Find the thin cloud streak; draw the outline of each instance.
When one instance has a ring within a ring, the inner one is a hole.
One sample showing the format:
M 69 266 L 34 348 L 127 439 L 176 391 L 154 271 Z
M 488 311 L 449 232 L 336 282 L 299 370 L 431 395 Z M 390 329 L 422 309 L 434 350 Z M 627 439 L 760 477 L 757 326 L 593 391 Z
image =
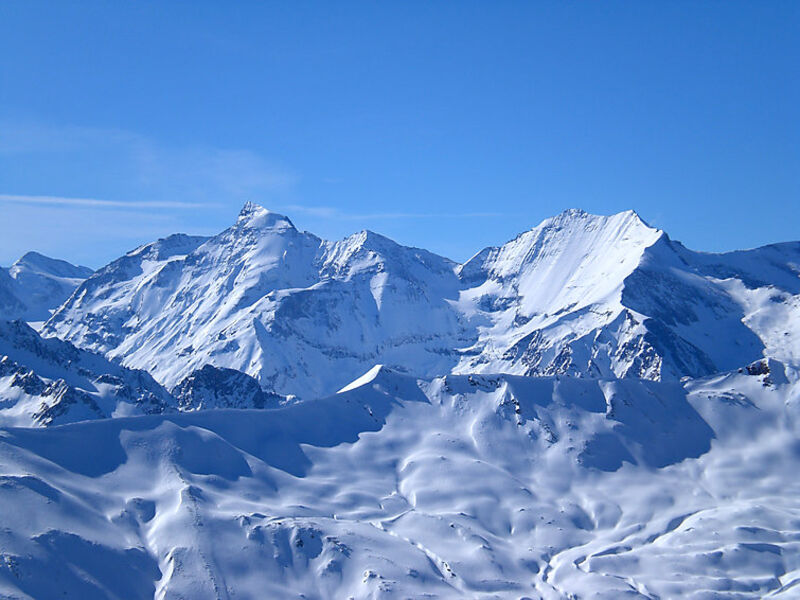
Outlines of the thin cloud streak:
M 50 205 L 107 208 L 147 209 L 152 208 L 177 209 L 186 209 L 207 208 L 215 206 L 214 204 L 195 202 L 167 201 L 125 201 L 83 198 L 52 196 L 24 195 L 0 194 L 0 202 L 7 202 L 30 205 Z
M 182 198 L 192 202 L 241 201 L 254 197 L 262 197 L 292 189 L 300 178 L 295 172 L 260 154 L 246 149 L 222 148 L 205 145 L 181 145 L 167 144 L 145 135 L 126 130 L 64 125 L 50 125 L 34 121 L 14 121 L 0 117 L 0 155 L 11 161 L 22 161 L 28 171 L 32 164 L 40 166 L 34 168 L 46 172 L 47 164 L 68 165 L 72 169 L 96 172 L 98 176 L 94 185 L 104 189 L 122 189 L 132 196 L 167 201 L 172 198 Z
M 285 210 L 314 217 L 344 220 L 397 219 L 421 219 L 444 218 L 485 218 L 506 217 L 511 216 L 506 213 L 488 212 L 418 213 L 397 212 L 375 213 L 346 213 L 334 207 L 320 206 L 286 205 Z

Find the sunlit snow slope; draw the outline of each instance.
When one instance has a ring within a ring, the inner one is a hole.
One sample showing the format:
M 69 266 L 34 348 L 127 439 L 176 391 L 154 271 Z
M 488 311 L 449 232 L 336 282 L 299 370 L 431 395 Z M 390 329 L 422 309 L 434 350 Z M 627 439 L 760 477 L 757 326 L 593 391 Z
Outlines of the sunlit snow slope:
M 378 367 L 337 395 L 269 411 L 212 411 L 87 422 L 48 429 L 0 429 L 0 595 L 5 598 L 511 598 L 796 598 L 800 590 L 800 503 L 797 386 L 786 379 L 781 363 L 771 361 L 687 383 L 557 377 L 448 376 L 425 383 Z

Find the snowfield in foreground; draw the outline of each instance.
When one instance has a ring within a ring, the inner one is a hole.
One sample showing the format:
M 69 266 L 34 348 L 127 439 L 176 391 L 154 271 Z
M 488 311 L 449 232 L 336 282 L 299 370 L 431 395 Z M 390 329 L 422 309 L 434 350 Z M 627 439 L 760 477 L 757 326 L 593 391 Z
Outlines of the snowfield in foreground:
M 631 380 L 451 375 L 423 382 L 378 366 L 338 394 L 322 399 L 268 410 L 223 410 L 99 420 L 43 429 L 0 429 L 0 595 L 4 598 L 560 598 L 796 598 L 800 593 L 800 449 L 798 438 L 798 388 L 778 361 L 763 361 L 750 368 L 679 383 Z

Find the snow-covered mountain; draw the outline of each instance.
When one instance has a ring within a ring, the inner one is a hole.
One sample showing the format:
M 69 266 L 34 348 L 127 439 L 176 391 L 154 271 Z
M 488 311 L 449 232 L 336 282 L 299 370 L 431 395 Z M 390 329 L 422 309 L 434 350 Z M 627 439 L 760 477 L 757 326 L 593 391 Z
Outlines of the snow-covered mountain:
M 378 362 L 421 377 L 474 372 L 676 379 L 736 368 L 767 355 L 795 365 L 800 355 L 800 244 L 792 243 L 727 254 L 706 254 L 689 251 L 630 211 L 606 217 L 569 209 L 502 246 L 484 249 L 462 266 L 420 249 L 404 247 L 372 232 L 362 232 L 333 243 L 296 229 L 288 218 L 248 203 L 233 226 L 211 239 L 176 235 L 136 249 L 88 278 L 47 323 L 43 331 L 150 373 L 170 388 L 206 364 L 239 370 L 256 378 L 266 390 L 308 398 L 331 393 Z
M 265 388 L 279 393 L 313 397 L 335 390 L 377 362 L 384 361 L 415 372 L 444 373 L 458 360 L 458 346 L 472 342 L 467 325 L 451 304 L 457 300 L 460 286 L 454 263 L 423 250 L 404 247 L 372 232 L 361 232 L 339 242 L 328 242 L 296 229 L 288 218 L 248 203 L 233 226 L 212 239 L 175 236 L 141 247 L 103 268 L 82 284 L 44 328 L 45 335 L 56 335 L 83 347 L 122 360 L 124 365 L 147 370 L 169 388 L 206 364 L 240 370 L 256 378 Z
M 800 487 L 798 483 L 798 389 L 775 360 L 685 383 L 590 378 L 453 375 L 422 382 L 378 366 L 335 396 L 271 410 L 219 410 L 94 421 L 47 429 L 0 430 L 0 592 L 4 598 L 255 598 L 473 598 L 477 599 L 796 598 L 800 583 Z
M 20 318 L 29 321 L 44 321 L 50 318 L 52 312 L 66 300 L 78 285 L 93 273 L 91 268 L 73 265 L 65 261 L 51 258 L 35 252 L 28 252 L 18 260 L 7 270 L 0 268 L 0 317 L 7 319 Z
M 174 235 L 137 248 L 85 279 L 38 333 L 20 321 L 0 321 L 0 596 L 12 598 L 524 598 L 546 600 L 574 598 L 793 598 L 800 589 L 800 452 L 800 242 L 722 254 L 694 253 L 630 212 L 601 217 L 571 209 L 461 264 L 365 231 L 334 243 L 297 230 L 288 218 L 248 203 L 232 227 L 213 237 Z M 12 276 L 0 270 L 0 308 L 21 305 Z
M 475 355 L 460 362 L 455 372 L 505 372 L 531 375 L 565 373 L 580 376 L 638 377 L 654 380 L 706 375 L 742 366 L 767 354 L 794 363 L 800 358 L 798 330 L 788 315 L 800 316 L 800 243 L 780 244 L 754 250 L 721 254 L 694 253 L 642 221 L 632 210 L 605 218 L 570 209 L 499 248 L 486 249 L 459 268 L 467 287 L 462 293 L 459 306 L 479 323 L 479 342 L 470 351 Z

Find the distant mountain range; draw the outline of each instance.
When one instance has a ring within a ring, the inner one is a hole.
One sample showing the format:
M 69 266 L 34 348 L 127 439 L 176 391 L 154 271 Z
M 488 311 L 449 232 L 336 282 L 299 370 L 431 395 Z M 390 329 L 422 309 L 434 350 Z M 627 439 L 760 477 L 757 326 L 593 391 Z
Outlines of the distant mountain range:
M 138 248 L 89 276 L 47 322 L 42 331 L 149 373 L 169 388 L 206 364 L 239 370 L 256 378 L 266 391 L 306 398 L 332 393 L 377 363 L 423 378 L 450 373 L 496 373 L 636 378 L 670 380 L 734 369 L 767 355 L 791 363 L 800 356 L 800 242 L 724 254 L 695 253 L 644 222 L 632 211 L 605 217 L 569 209 L 501 246 L 482 250 L 462 265 L 421 249 L 406 247 L 366 230 L 334 243 L 297 230 L 288 218 L 248 203 L 233 226 L 213 238 L 175 235 Z

